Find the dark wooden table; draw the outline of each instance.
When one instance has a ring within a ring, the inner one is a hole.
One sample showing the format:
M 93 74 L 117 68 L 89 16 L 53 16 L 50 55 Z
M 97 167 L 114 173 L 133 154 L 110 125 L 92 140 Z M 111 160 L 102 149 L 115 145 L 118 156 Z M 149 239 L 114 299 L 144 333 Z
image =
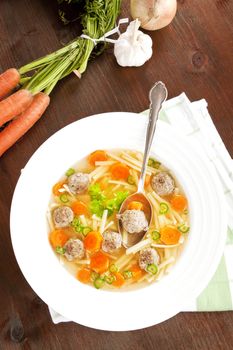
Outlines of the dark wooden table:
M 167 85 L 170 98 L 185 91 L 191 100 L 196 100 L 204 97 L 208 102 L 213 120 L 231 155 L 233 155 L 233 119 L 232 115 L 233 103 L 233 0 L 195 0 L 191 1 L 179 0 L 177 17 L 169 27 L 151 34 L 154 44 L 154 53 L 152 59 L 141 68 L 122 68 L 117 65 L 111 49 L 90 63 L 87 72 L 80 81 L 73 75 L 59 84 L 53 93 L 51 105 L 42 119 L 16 144 L 0 159 L 0 321 L 0 350 L 17 349 L 53 350 L 86 349 L 114 350 L 169 349 L 179 350 L 196 349 L 233 349 L 233 312 L 205 313 L 182 313 L 159 325 L 139 331 L 120 333 L 93 330 L 73 323 L 53 325 L 47 307 L 33 291 L 25 280 L 16 262 L 11 245 L 9 227 L 10 206 L 13 193 L 20 171 L 33 153 L 52 134 L 69 123 L 89 115 L 109 111 L 127 111 L 140 112 L 148 107 L 148 92 L 155 80 L 163 80 Z M 74 37 L 77 29 L 76 25 L 65 27 L 58 21 L 55 0 L 0 0 L 0 72 L 11 66 L 18 67 L 38 57 L 56 49 Z M 123 2 L 122 16 L 128 16 L 128 1 Z

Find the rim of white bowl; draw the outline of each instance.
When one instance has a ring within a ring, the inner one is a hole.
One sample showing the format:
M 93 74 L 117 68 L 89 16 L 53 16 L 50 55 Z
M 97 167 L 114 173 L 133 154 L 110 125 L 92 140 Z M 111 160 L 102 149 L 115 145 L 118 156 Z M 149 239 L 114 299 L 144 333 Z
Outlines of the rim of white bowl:
M 127 292 L 111 292 L 96 290 L 79 282 L 61 266 L 48 243 L 45 210 L 49 200 L 51 187 L 71 165 L 95 149 L 131 148 L 144 151 L 144 138 L 147 122 L 147 116 L 123 112 L 114 112 L 91 116 L 68 125 L 53 135 L 37 149 L 23 170 L 16 186 L 12 201 L 10 223 L 12 244 L 17 261 L 27 281 L 44 302 L 66 318 L 83 325 L 98 329 L 116 331 L 125 331 L 143 328 L 159 323 L 175 315 L 191 300 L 195 299 L 205 287 L 215 272 L 223 252 L 227 229 L 225 205 L 220 183 L 212 165 L 202 153 L 202 149 L 175 131 L 165 123 L 159 120 L 152 148 L 152 151 L 175 175 L 188 197 L 190 205 L 191 228 L 185 249 L 171 272 L 160 281 L 144 288 Z M 29 186 L 38 175 L 43 188 Z M 212 236 L 211 242 L 208 239 L 208 231 Z M 88 299 L 88 307 L 85 306 L 85 299 Z

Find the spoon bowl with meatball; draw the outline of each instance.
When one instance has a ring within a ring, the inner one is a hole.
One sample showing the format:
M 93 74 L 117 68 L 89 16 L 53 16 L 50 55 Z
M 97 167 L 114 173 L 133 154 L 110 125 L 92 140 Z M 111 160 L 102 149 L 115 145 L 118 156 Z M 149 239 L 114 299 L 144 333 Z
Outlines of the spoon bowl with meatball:
M 137 192 L 128 197 L 122 205 L 118 217 L 118 227 L 123 237 L 123 245 L 128 248 L 134 245 L 142 239 L 150 226 L 152 215 L 152 210 L 151 205 L 144 193 L 144 185 L 148 160 L 151 147 L 160 110 L 167 97 L 167 90 L 165 85 L 159 81 L 153 86 L 149 93 L 150 103 L 149 122 L 148 122 L 145 146 L 140 177 L 139 179 Z M 129 207 L 134 202 L 139 204 Z M 153 183 L 156 180 L 152 179 Z

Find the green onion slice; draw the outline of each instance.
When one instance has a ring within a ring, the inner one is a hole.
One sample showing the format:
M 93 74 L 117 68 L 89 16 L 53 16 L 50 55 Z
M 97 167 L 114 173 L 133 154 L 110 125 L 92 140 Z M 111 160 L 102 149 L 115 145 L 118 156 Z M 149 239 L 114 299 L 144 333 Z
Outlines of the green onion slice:
M 154 264 L 148 264 L 146 268 L 146 271 L 154 275 L 158 272 L 158 267 Z
M 111 284 L 116 280 L 116 277 L 114 275 L 110 274 L 111 275 L 105 275 L 104 279 L 106 283 Z
M 59 254 L 64 255 L 66 250 L 65 249 L 64 247 L 58 246 L 56 248 L 56 252 Z
M 66 203 L 69 202 L 68 196 L 64 193 L 62 194 L 61 194 L 59 198 L 62 203 Z
M 94 271 L 93 272 L 92 270 L 91 275 L 90 277 L 93 282 L 99 277 L 99 274 Z
M 159 215 L 160 214 L 166 214 L 168 212 L 169 208 L 169 207 L 165 202 L 161 202 L 160 205 Z
M 160 162 L 153 159 L 154 158 L 149 158 L 148 162 L 148 166 L 152 167 L 156 169 L 160 169 L 159 168 L 161 164 Z
M 103 287 L 104 283 L 104 279 L 99 277 L 97 277 L 94 281 L 94 287 L 97 289 L 101 289 L 99 288 Z
M 159 239 L 160 237 L 161 236 L 159 231 L 155 230 L 152 232 L 151 231 L 151 236 L 154 241 L 155 239 L 155 241 Z
M 149 158 L 147 165 L 151 167 L 154 167 L 155 160 L 153 158 Z
M 88 233 L 92 231 L 93 230 L 89 227 L 83 227 L 82 232 L 83 235 L 86 236 L 87 236 Z
M 190 227 L 189 226 L 185 224 L 182 224 L 178 226 L 178 230 L 182 233 L 187 233 L 189 231 Z
M 132 175 L 129 175 L 127 179 L 127 182 L 132 185 L 136 184 L 135 183 L 134 179 Z
M 159 169 L 159 168 L 161 164 L 161 162 L 157 161 L 155 161 L 154 164 L 154 168 Z
M 71 168 L 70 168 L 66 171 L 65 175 L 68 177 L 74 174 L 75 173 L 75 169 Z
M 127 270 L 123 272 L 123 275 L 125 279 L 129 279 L 133 277 L 133 273 L 131 271 Z
M 81 223 L 80 219 L 79 219 L 76 215 L 71 223 L 72 228 L 73 227 L 76 232 L 81 232 L 81 233 L 83 232 L 83 228 L 84 228 Z
M 120 271 L 119 270 L 118 268 L 115 264 L 111 264 L 109 268 L 109 271 L 113 273 L 116 272 Z

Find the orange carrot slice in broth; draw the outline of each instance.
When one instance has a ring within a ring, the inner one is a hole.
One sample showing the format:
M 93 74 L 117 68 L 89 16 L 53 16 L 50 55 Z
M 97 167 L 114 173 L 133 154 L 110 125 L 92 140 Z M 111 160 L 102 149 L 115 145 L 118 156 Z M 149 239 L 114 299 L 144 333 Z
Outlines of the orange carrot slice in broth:
M 60 193 L 59 191 L 63 186 L 65 182 L 64 181 L 60 181 L 58 182 L 53 186 L 52 191 L 55 196 L 57 196 L 61 195 L 61 191 Z
M 82 215 L 88 215 L 89 213 L 88 208 L 86 204 L 80 201 L 75 201 L 72 205 L 72 207 L 71 205 L 73 211 L 77 216 Z
M 150 175 L 146 175 L 145 180 L 145 184 L 144 185 L 145 187 L 149 186 L 151 178 L 151 176 Z
M 79 270 L 77 274 L 77 278 L 80 282 L 84 283 L 88 283 L 90 280 L 91 275 L 91 271 L 89 269 L 85 268 L 84 268 L 80 270 Z
M 84 245 L 85 249 L 89 251 L 90 252 L 94 252 L 100 249 L 102 240 L 102 237 L 100 233 L 96 231 L 92 231 L 87 234 L 87 235 L 84 239 Z
M 180 212 L 184 211 L 187 207 L 187 200 L 183 195 L 177 194 L 179 195 L 173 195 L 173 197 L 172 197 L 170 202 L 173 209 L 179 212 Z
M 54 229 L 50 234 L 49 239 L 53 248 L 59 247 L 63 247 L 67 241 L 68 241 L 69 237 L 65 232 L 64 230 L 60 229 Z
M 164 226 L 166 227 L 161 228 L 160 233 L 160 239 L 164 244 L 171 245 L 176 244 L 178 243 L 181 236 L 181 234 L 178 229 L 174 226 L 170 225 Z
M 136 280 L 140 279 L 142 277 L 143 273 L 142 269 L 140 268 L 138 264 L 133 265 L 130 269 L 130 270 L 133 274 L 133 279 Z
M 108 270 L 109 266 L 109 258 L 104 254 L 100 251 L 97 252 L 91 256 L 90 260 L 91 260 L 90 264 L 90 268 L 96 272 L 100 274 Z
M 129 167 L 122 163 L 118 162 L 119 163 L 114 164 L 110 167 L 110 171 L 114 179 L 121 179 L 126 180 L 129 176 L 130 175 L 129 171 Z
M 129 210 L 143 210 L 143 204 L 141 202 L 135 201 L 131 201 L 133 202 L 130 202 L 127 208 Z
M 96 150 L 96 151 L 91 153 L 88 158 L 89 163 L 93 166 L 95 166 L 95 162 L 100 161 L 105 161 L 109 158 L 108 157 L 105 151 L 101 150 Z
M 116 272 L 118 273 L 114 273 L 115 279 L 115 281 L 113 281 L 112 285 L 119 288 L 125 283 L 125 280 L 123 276 L 120 272 Z

